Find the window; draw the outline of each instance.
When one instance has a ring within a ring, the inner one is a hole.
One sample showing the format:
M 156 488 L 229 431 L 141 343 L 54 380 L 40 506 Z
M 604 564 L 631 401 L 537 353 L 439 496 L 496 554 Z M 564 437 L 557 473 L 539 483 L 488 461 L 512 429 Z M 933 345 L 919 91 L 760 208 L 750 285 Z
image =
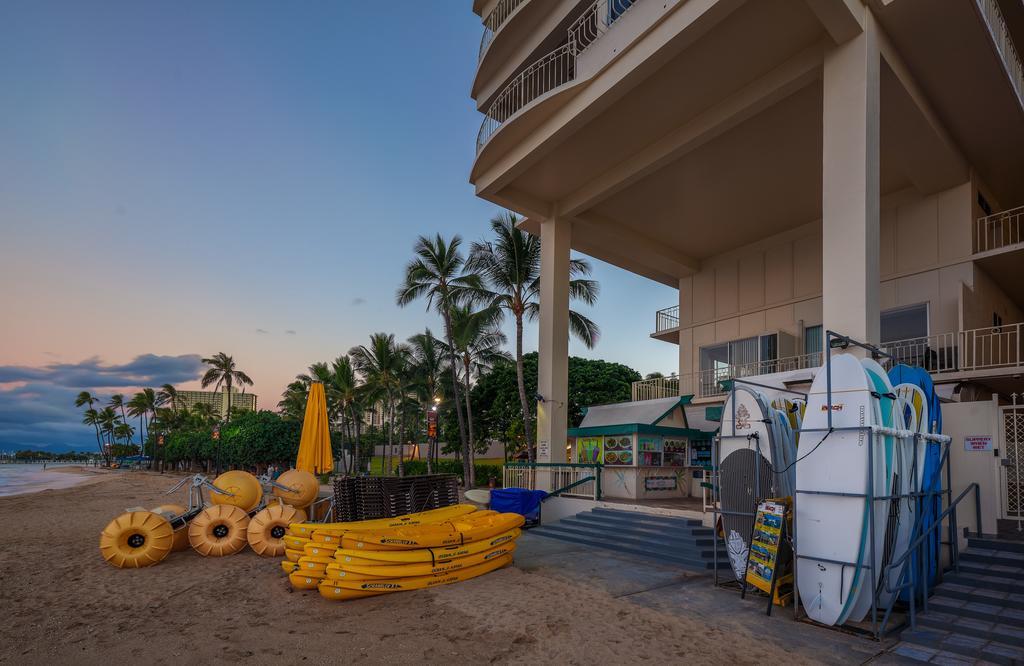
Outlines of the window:
M 822 353 L 824 344 L 823 337 L 823 325 L 818 325 L 804 328 L 804 339 L 803 337 L 804 354 Z
M 928 337 L 928 303 L 914 305 L 891 309 L 881 313 L 880 330 L 881 343 Z

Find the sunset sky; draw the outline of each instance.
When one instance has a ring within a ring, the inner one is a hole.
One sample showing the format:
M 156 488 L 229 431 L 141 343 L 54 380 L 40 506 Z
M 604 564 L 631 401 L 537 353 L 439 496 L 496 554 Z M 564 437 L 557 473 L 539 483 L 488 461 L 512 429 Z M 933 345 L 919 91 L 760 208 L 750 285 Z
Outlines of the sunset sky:
M 261 408 L 274 408 L 286 383 L 316 360 L 330 360 L 380 330 L 404 338 L 428 326 L 439 333 L 438 320 L 421 305 L 398 309 L 393 297 L 417 234 L 461 234 L 468 241 L 483 237 L 497 207 L 476 198 L 467 180 L 480 118 L 469 95 L 482 25 L 466 1 L 332 2 L 47 2 L 8 0 L 0 24 L 0 228 L 0 451 L 28 447 L 91 450 L 96 442 L 70 401 L 83 388 L 103 395 L 167 382 L 196 387 L 200 357 L 227 351 L 253 379 Z M 677 370 L 677 347 L 649 339 L 656 309 L 674 304 L 676 291 L 598 262 L 595 273 L 603 288 L 598 306 L 585 311 L 603 328 L 602 341 L 590 352 L 574 342 L 571 353 L 625 363 L 642 372 Z M 529 328 L 526 347 L 536 348 L 536 329 Z

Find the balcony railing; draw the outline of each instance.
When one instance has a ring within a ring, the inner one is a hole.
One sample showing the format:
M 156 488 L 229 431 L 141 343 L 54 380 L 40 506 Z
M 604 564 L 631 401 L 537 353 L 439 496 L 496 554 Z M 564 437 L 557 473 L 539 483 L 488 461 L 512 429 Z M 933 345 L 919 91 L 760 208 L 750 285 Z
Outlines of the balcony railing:
M 1024 107 L 1024 68 L 1011 38 L 1000 9 L 996 0 L 976 0 L 976 4 L 985 22 L 996 49 L 1002 61 L 1008 77 L 1020 104 Z
M 610 28 L 612 24 L 640 0 L 595 0 L 568 29 L 566 43 L 529 66 L 509 82 L 488 108 L 477 137 L 477 149 L 478 153 L 500 126 L 530 103 L 552 91 L 575 80 L 577 71 L 577 57 Z
M 656 311 L 656 323 L 655 332 L 659 333 L 679 327 L 679 305 Z
M 1012 209 L 977 219 L 975 225 L 975 252 L 979 253 L 1014 245 L 1024 243 L 1024 206 Z
M 489 45 L 495 34 L 505 22 L 525 0 L 500 0 L 494 8 L 483 20 L 483 32 L 479 50 L 478 59 L 482 59 L 484 53 Z
M 923 368 L 933 375 L 952 373 L 1003 369 L 1024 370 L 1024 322 L 951 333 L 945 333 L 885 343 L 880 347 L 893 358 L 884 360 L 883 365 L 888 366 L 898 363 Z M 728 392 L 721 385 L 727 380 L 820 367 L 823 362 L 823 353 L 818 352 L 776 360 L 719 367 L 685 375 L 636 381 L 632 385 L 632 400 L 643 400 L 688 395 L 703 398 L 722 397 Z

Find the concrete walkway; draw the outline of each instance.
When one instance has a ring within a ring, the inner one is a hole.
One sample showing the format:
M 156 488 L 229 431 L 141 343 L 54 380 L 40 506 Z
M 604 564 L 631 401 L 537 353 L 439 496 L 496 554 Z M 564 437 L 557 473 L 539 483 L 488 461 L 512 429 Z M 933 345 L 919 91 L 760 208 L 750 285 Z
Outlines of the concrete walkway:
M 685 571 L 649 560 L 620 555 L 612 551 L 534 536 L 526 532 L 518 541 L 514 564 L 524 571 L 602 589 L 613 596 L 669 614 L 688 615 L 721 627 L 729 625 L 757 636 L 784 649 L 823 663 L 836 664 L 881 664 L 918 663 L 887 652 L 897 642 L 892 639 L 879 643 L 869 639 L 793 620 L 791 608 L 775 608 L 771 617 L 765 615 L 765 603 L 763 597 L 749 597 L 742 601 L 738 592 L 714 588 L 712 575 Z

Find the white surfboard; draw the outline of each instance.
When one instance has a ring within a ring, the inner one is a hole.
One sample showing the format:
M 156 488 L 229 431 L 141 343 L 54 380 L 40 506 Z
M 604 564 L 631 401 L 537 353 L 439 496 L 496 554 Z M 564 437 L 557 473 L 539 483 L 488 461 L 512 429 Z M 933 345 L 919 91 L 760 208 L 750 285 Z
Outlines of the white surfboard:
M 868 552 L 864 546 L 867 524 L 867 512 L 865 498 L 810 494 L 800 491 L 820 491 L 865 494 L 868 481 L 868 437 L 865 431 L 826 431 L 830 412 L 833 427 L 854 427 L 872 425 L 872 400 L 866 375 L 857 358 L 847 353 L 833 356 L 831 363 L 832 403 L 828 404 L 826 371 L 824 367 L 817 372 L 808 396 L 796 469 L 797 498 L 795 505 L 797 582 L 802 603 L 811 619 L 826 625 L 841 624 L 851 610 L 856 593 L 862 584 L 863 564 Z

